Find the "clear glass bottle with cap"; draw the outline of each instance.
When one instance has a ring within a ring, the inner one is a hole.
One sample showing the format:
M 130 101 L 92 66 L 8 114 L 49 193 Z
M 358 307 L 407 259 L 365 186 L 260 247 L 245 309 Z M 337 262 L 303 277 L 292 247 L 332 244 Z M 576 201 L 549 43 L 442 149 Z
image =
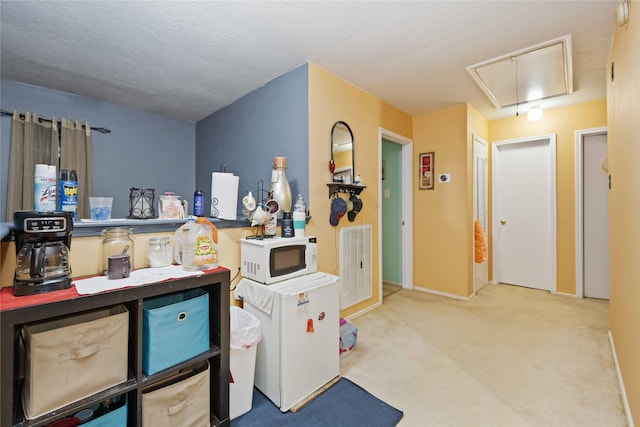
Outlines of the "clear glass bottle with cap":
M 134 269 L 135 249 L 135 240 L 131 229 L 124 227 L 114 227 L 102 230 L 103 241 L 102 244 L 102 271 L 106 276 L 108 269 L 108 260 L 110 255 L 124 254 L 128 254 L 130 258 L 131 271 Z

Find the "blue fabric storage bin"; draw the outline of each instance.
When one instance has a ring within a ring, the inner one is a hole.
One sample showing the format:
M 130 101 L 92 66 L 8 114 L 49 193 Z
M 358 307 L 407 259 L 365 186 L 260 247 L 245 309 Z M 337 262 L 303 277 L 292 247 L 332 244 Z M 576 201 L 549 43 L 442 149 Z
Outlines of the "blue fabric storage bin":
M 127 427 L 127 417 L 128 413 L 126 401 L 124 405 L 116 409 L 90 421 L 82 424 L 83 427 Z
M 142 363 L 143 371 L 148 375 L 161 371 L 205 352 L 210 349 L 209 310 L 209 300 L 208 293 L 201 289 L 193 289 L 182 292 L 146 299 L 143 303 L 143 346 Z

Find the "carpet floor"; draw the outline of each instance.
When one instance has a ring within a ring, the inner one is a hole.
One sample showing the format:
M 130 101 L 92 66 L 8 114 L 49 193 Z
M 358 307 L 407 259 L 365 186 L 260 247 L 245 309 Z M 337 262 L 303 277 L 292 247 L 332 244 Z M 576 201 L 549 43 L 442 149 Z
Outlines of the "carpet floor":
M 361 387 L 343 377 L 332 386 L 295 412 L 283 412 L 256 388 L 254 388 L 252 407 L 251 411 L 231 421 L 231 427 L 281 427 L 285 426 L 298 427 L 356 427 L 360 426 L 379 427 L 395 427 L 404 414 L 369 393 Z
M 414 290 L 401 290 L 384 298 L 384 305 L 351 320 L 359 330 L 357 347 L 341 360 L 341 373 L 381 399 L 405 413 L 398 427 L 440 426 L 509 427 L 614 427 L 627 425 L 608 336 L 609 322 L 609 305 L 607 300 L 577 299 L 510 285 L 488 285 L 469 301 L 457 300 Z

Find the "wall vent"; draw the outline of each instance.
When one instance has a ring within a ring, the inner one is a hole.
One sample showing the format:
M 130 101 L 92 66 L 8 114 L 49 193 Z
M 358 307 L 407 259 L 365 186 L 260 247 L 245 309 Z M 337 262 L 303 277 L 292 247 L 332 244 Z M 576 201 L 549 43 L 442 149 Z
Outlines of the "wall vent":
M 344 309 L 372 297 L 372 248 L 371 244 L 372 234 L 372 226 L 369 224 L 360 226 L 344 227 L 340 229 L 340 270 L 341 292 L 341 309 Z

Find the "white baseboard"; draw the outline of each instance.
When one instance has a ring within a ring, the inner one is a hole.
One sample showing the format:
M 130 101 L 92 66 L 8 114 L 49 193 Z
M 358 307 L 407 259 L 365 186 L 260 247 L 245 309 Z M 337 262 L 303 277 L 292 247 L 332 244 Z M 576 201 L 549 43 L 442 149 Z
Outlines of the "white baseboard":
M 634 427 L 634 424 L 630 408 L 626 394 L 624 383 L 618 362 L 617 356 L 614 343 L 613 337 L 610 329 L 608 332 L 609 340 L 615 364 L 617 377 L 619 385 L 624 408 L 627 420 L 628 427 Z
M 348 319 L 356 318 L 383 305 L 379 302 L 362 310 L 345 317 Z
M 383 284 L 386 283 L 392 285 L 399 286 L 403 287 L 402 283 L 398 283 L 393 281 L 385 280 L 383 280 Z
M 554 294 L 558 296 L 567 297 L 575 299 L 580 299 L 576 294 L 572 294 L 561 292 L 555 292 Z
M 417 287 L 412 288 L 417 291 L 428 293 L 432 294 L 446 297 L 465 301 L 469 301 L 471 297 L 466 297 L 454 294 L 446 293 L 429 289 L 425 288 Z

